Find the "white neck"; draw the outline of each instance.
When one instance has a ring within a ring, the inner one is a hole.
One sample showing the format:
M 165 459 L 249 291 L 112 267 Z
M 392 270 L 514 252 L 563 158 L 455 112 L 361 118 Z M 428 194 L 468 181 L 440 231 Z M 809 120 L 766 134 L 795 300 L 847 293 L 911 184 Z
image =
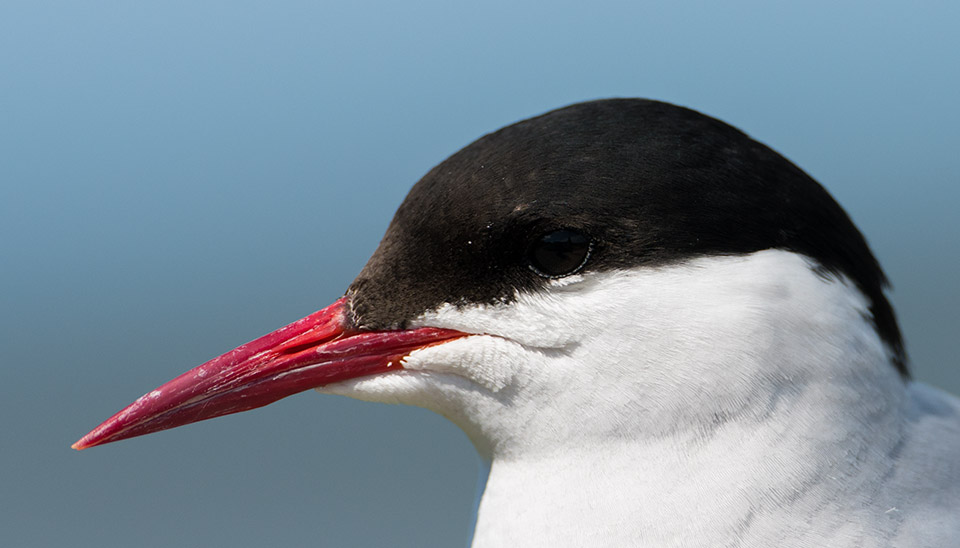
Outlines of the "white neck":
M 474 547 L 519 546 L 854 546 L 865 531 L 893 530 L 895 523 L 874 504 L 885 479 L 892 471 L 900 436 L 901 408 L 884 395 L 833 386 L 828 382 L 808 384 L 764 401 L 738 417 L 717 417 L 716 423 L 679 435 L 612 440 L 603 444 L 592 443 L 547 454 L 495 458 L 479 510 Z M 848 416 L 851 400 L 865 410 L 859 417 Z

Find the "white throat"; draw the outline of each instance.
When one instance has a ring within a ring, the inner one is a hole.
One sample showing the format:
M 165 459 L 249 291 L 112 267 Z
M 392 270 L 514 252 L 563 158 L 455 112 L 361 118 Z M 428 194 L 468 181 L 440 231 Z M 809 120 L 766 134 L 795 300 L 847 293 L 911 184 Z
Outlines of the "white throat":
M 413 404 L 433 409 L 459 424 L 493 465 L 478 517 L 475 546 L 568 546 L 603 545 L 702 546 L 843 545 L 864 521 L 892 519 L 867 513 L 865 501 L 874 499 L 901 440 L 906 388 L 871 323 L 865 298 L 848 279 L 817 274 L 810 260 L 789 252 L 770 250 L 749 255 L 705 258 L 671 266 L 589 274 L 557 280 L 547 291 L 519 295 L 511 304 L 471 307 L 445 306 L 420 318 L 416 323 L 479 334 L 412 353 L 404 362 L 405 371 L 328 386 L 321 391 L 372 400 Z M 835 508 L 837 499 L 850 508 Z

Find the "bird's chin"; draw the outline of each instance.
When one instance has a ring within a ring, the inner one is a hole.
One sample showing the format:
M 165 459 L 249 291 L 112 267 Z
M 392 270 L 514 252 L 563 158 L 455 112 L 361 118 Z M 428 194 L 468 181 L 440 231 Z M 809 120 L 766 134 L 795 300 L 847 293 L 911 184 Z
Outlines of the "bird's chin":
M 469 393 L 481 392 L 495 398 L 516 382 L 524 365 L 537 357 L 537 353 L 518 343 L 500 336 L 484 335 L 472 335 L 413 351 L 402 359 L 398 369 L 374 375 L 348 380 L 320 388 L 320 392 L 340 394 L 367 400 L 420 405 L 422 397 L 432 398 L 438 395 L 448 398 Z
M 443 416 L 461 428 L 468 436 L 481 455 L 490 455 L 490 443 L 481 426 L 483 417 L 502 409 L 502 394 L 495 394 L 464 377 L 454 374 L 429 371 L 399 370 L 394 372 L 340 382 L 316 388 L 319 393 L 345 396 L 360 400 L 392 404 L 402 404 L 425 408 Z
M 343 381 L 316 388 L 318 393 L 344 396 L 365 401 L 394 404 L 401 404 L 432 408 L 438 407 L 437 403 L 457 393 L 477 391 L 481 388 L 466 378 L 453 374 L 411 370 L 397 370 L 397 371 Z
M 319 393 L 340 395 L 366 401 L 411 405 L 428 409 L 445 417 L 461 428 L 471 440 L 481 455 L 487 458 L 492 454 L 492 440 L 498 437 L 496 425 L 510 421 L 516 410 L 512 404 L 530 377 L 530 372 L 522 366 L 532 364 L 539 369 L 546 369 L 541 361 L 543 354 L 503 337 L 486 335 L 474 335 L 414 351 L 402 360 L 400 368 L 374 375 L 342 381 L 317 388 Z

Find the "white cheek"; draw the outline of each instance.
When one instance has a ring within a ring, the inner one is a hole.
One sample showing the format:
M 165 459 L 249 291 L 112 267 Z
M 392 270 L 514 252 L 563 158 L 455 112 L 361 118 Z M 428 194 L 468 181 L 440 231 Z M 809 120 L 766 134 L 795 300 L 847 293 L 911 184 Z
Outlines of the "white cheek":
M 563 387 L 565 382 L 582 382 L 595 387 L 610 386 L 642 398 L 655 388 L 657 398 L 672 397 L 676 408 L 685 406 L 694 395 L 713 405 L 723 398 L 739 402 L 771 379 L 825 372 L 846 353 L 883 354 L 878 337 L 863 316 L 867 305 L 863 296 L 846 281 L 817 277 L 806 258 L 786 251 L 768 250 L 746 256 L 710 257 L 667 267 L 596 273 L 551 281 L 549 289 L 515 296 L 510 304 L 467 306 L 445 305 L 418 318 L 412 325 L 440 327 L 497 337 L 470 337 L 415 353 L 406 367 L 447 372 L 467 378 L 494 392 L 536 378 L 539 384 Z M 851 345 L 872 342 L 873 348 L 851 350 Z
M 597 301 L 604 298 L 598 290 L 602 284 L 596 279 L 591 280 L 578 275 L 550 281 L 548 291 L 515 294 L 513 303 L 507 304 L 459 306 L 446 304 L 435 310 L 428 311 L 411 322 L 411 327 L 427 326 L 448 328 L 470 333 L 494 335 L 514 341 L 530 349 L 559 349 L 578 343 L 582 340 L 596 334 L 596 327 L 604 327 L 605 321 L 598 326 L 593 317 Z
M 507 386 L 517 384 L 517 377 L 530 369 L 531 362 L 537 355 L 517 343 L 500 337 L 479 335 L 460 339 L 415 351 L 402 360 L 404 369 L 416 371 L 431 371 L 441 373 L 448 373 L 466 378 L 494 393 L 498 392 Z

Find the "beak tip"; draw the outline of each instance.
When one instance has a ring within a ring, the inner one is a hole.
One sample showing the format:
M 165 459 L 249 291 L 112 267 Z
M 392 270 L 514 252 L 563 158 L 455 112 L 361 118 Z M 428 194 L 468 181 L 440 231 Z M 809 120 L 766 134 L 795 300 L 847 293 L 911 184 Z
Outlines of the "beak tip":
M 77 441 L 71 445 L 71 448 L 80 451 L 99 445 L 103 443 L 103 437 L 94 437 L 92 432 L 82 437 Z

